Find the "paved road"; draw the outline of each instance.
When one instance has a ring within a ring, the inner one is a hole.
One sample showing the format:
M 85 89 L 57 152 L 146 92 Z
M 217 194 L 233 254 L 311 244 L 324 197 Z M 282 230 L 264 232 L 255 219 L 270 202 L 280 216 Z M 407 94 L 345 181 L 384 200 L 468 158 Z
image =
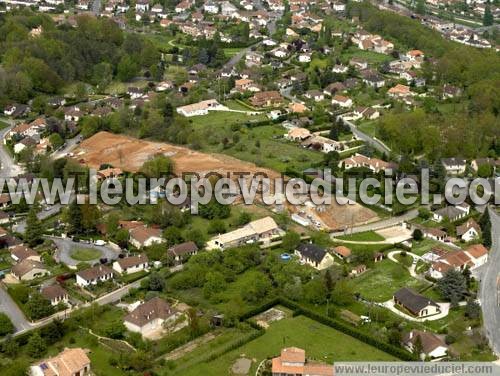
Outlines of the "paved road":
M 9 126 L 0 130 L 0 163 L 1 167 L 0 172 L 0 177 L 6 178 L 18 176 L 24 172 L 24 169 L 20 165 L 16 164 L 12 157 L 9 153 L 4 147 L 3 142 L 5 135 L 13 128 L 15 124 L 12 120 L 8 119 L 3 119 L 1 120 L 10 124 Z
M 0 311 L 6 314 L 11 320 L 15 327 L 16 332 L 32 328 L 30 322 L 26 319 L 24 315 L 20 309 L 10 296 L 5 289 L 5 286 L 2 282 L 0 285 Z
M 356 136 L 356 138 L 361 140 L 369 144 L 381 153 L 390 154 L 392 150 L 380 141 L 373 137 L 372 137 L 361 131 L 359 129 L 355 124 L 348 120 L 342 119 L 345 124 L 349 127 L 351 132 Z
M 330 237 L 340 236 L 353 233 L 357 233 L 382 229 L 397 225 L 415 218 L 418 217 L 418 209 L 413 209 L 401 215 L 389 218 L 379 221 L 363 225 L 356 226 L 352 228 L 347 228 L 343 231 L 332 232 Z
M 62 208 L 61 204 L 58 203 L 53 205 L 47 210 L 43 210 L 37 213 L 37 215 L 38 219 L 43 220 L 47 218 L 60 212 Z M 25 232 L 26 228 L 26 219 L 24 219 L 19 222 L 13 226 L 13 230 L 22 234 Z
M 94 0 L 92 3 L 92 11 L 95 15 L 99 15 L 100 14 L 101 6 L 101 0 Z
M 57 262 L 61 262 L 69 266 L 76 266 L 80 261 L 75 260 L 70 257 L 71 251 L 76 248 L 89 248 L 98 250 L 102 253 L 99 257 L 91 261 L 89 261 L 86 263 L 93 264 L 99 263 L 99 258 L 107 258 L 109 261 L 118 259 L 119 252 L 113 249 L 108 246 L 98 246 L 93 244 L 89 244 L 80 242 L 75 242 L 69 238 L 47 237 L 52 240 L 53 240 L 56 245 L 58 249 L 55 256 Z
M 498 304 L 500 296 L 497 287 L 497 277 L 500 276 L 500 216 L 496 215 L 490 208 L 490 216 L 492 224 L 492 245 L 489 256 L 489 260 L 481 277 L 481 285 L 479 297 L 483 312 L 484 327 L 491 346 L 496 355 L 500 357 L 500 308 Z
M 78 135 L 72 139 L 66 140 L 66 144 L 63 148 L 58 150 L 53 153 L 52 153 L 51 157 L 54 159 L 59 159 L 64 157 L 69 153 L 83 140 L 83 136 L 82 135 Z

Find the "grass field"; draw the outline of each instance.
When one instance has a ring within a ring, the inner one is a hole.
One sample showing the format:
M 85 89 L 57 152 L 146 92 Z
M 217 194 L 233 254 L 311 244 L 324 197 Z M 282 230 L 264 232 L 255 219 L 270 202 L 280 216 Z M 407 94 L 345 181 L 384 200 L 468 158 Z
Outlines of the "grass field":
M 354 57 L 361 58 L 365 60 L 370 64 L 379 64 L 391 60 L 391 56 L 370 51 L 361 50 L 354 46 L 353 46 L 343 53 L 342 57 L 345 58 L 350 59 Z
M 95 249 L 91 248 L 76 248 L 74 249 L 73 249 L 70 256 L 74 259 L 82 262 L 94 260 L 100 257 L 101 253 L 101 252 Z
M 344 240 L 357 241 L 363 241 L 367 242 L 374 241 L 382 241 L 386 239 L 373 231 L 366 231 L 368 232 L 355 233 L 355 234 L 339 236 L 338 239 Z
M 211 362 L 196 365 L 182 371 L 182 376 L 215 376 L 231 374 L 230 367 L 243 353 L 245 357 L 254 360 L 249 374 L 253 375 L 259 363 L 265 358 L 277 356 L 283 347 L 296 346 L 305 349 L 307 358 L 329 363 L 336 361 L 353 361 L 358 360 L 387 361 L 396 360 L 394 357 L 331 328 L 303 316 L 298 316 L 273 323 L 264 335 L 242 346 Z
M 407 287 L 412 288 L 418 291 L 427 286 L 428 284 L 411 277 L 408 271 L 405 267 L 385 258 L 383 261 L 375 264 L 373 268 L 364 273 L 358 277 L 354 278 L 350 281 L 354 292 L 358 292 L 366 299 L 378 302 L 383 302 L 389 300 L 397 290 L 403 287 Z

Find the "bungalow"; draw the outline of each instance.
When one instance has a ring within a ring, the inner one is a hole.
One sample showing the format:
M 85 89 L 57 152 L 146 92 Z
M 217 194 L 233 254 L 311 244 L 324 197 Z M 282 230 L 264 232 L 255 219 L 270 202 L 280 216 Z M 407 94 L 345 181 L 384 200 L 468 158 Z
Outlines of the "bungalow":
M 456 221 L 467 216 L 469 212 L 468 208 L 465 208 L 461 206 L 457 205 L 458 206 L 447 206 L 443 208 L 436 210 L 433 214 L 433 220 L 437 222 L 442 222 L 445 218 L 452 222 Z
M 427 358 L 438 359 L 443 357 L 447 355 L 448 351 L 448 347 L 442 339 L 436 335 L 430 332 L 414 329 L 404 336 L 402 343 L 405 348 L 410 352 L 414 353 L 415 349 L 415 345 L 418 338 L 421 345 L 421 352 L 419 356 L 424 359 Z
M 282 232 L 272 217 L 265 217 L 249 223 L 243 227 L 227 233 L 219 235 L 210 240 L 207 244 L 207 249 L 225 249 L 245 244 L 249 244 L 260 241 L 267 241 L 281 234 Z
M 178 13 L 182 13 L 187 11 L 191 8 L 192 4 L 191 2 L 187 0 L 184 0 L 180 2 L 175 6 L 175 12 Z
M 145 270 L 148 268 L 149 262 L 147 255 L 143 254 L 139 254 L 141 255 L 127 257 L 118 260 L 113 263 L 112 268 L 117 272 L 121 274 L 129 274 Z
M 69 300 L 69 296 L 65 289 L 63 289 L 59 284 L 55 284 L 50 286 L 44 287 L 40 290 L 41 295 L 51 302 L 51 305 L 55 306 L 60 303 L 67 304 Z
M 488 260 L 488 249 L 481 244 L 470 245 L 466 250 L 465 248 L 465 253 L 469 256 L 472 261 L 474 265 L 471 269 L 474 269 L 485 264 Z
M 332 151 L 340 151 L 344 148 L 343 144 L 331 139 L 322 136 L 314 135 L 308 138 L 301 143 L 302 147 L 315 150 L 320 151 L 324 153 L 328 153 Z
M 335 95 L 332 99 L 331 103 L 333 104 L 331 105 L 336 105 L 343 108 L 348 108 L 352 106 L 353 104 L 352 100 L 350 98 L 340 95 Z
M 333 253 L 338 257 L 343 260 L 348 261 L 350 260 L 352 253 L 352 252 L 348 247 L 342 246 L 338 246 L 334 248 L 333 249 Z
M 168 249 L 167 252 L 168 256 L 172 257 L 175 262 L 179 263 L 185 261 L 189 257 L 198 253 L 198 246 L 192 241 L 188 241 L 190 242 L 185 242 L 174 246 Z
M 459 88 L 451 85 L 445 84 L 443 87 L 443 99 L 455 98 L 461 95 L 462 90 Z
M 363 78 L 363 82 L 367 85 L 376 89 L 385 86 L 385 79 L 380 75 L 376 74 L 372 74 Z
M 104 282 L 113 279 L 114 275 L 113 270 L 108 267 L 104 265 L 98 265 L 93 267 L 80 271 L 76 273 L 76 284 L 80 286 L 85 287 L 91 285 L 95 285 L 99 282 Z
M 66 121 L 70 121 L 77 122 L 84 116 L 84 114 L 79 108 L 75 107 L 71 107 L 64 110 L 64 118 Z
M 161 81 L 163 82 L 159 82 L 156 86 L 156 91 L 161 92 L 169 90 L 173 88 L 174 86 L 173 82 L 171 81 Z
M 324 93 L 318 90 L 310 90 L 306 92 L 304 96 L 309 99 L 313 99 L 316 103 L 317 102 L 324 100 Z
M 264 60 L 264 56 L 258 53 L 250 51 L 250 52 L 247 53 L 245 57 L 245 63 L 247 67 L 255 66 L 259 66 L 261 65 L 263 60 Z
M 338 92 L 342 92 L 346 90 L 346 85 L 341 82 L 336 82 L 328 85 L 323 91 L 325 95 L 333 96 Z
M 486 165 L 490 166 L 492 171 L 495 171 L 498 166 L 500 166 L 500 159 L 494 160 L 496 159 L 490 158 L 479 158 L 471 161 L 471 167 L 476 173 L 478 172 L 480 167 Z
M 348 66 L 336 64 L 332 69 L 332 72 L 335 73 L 340 74 L 344 74 L 348 72 Z
M 354 57 L 349 61 L 349 65 L 351 65 L 358 69 L 359 70 L 363 70 L 368 68 L 368 63 L 366 60 L 359 58 Z
M 295 255 L 299 257 L 301 263 L 309 265 L 318 270 L 322 270 L 327 268 L 333 265 L 334 261 L 333 256 L 323 248 L 313 244 L 300 244 L 295 251 Z
M 48 270 L 41 262 L 29 259 L 25 259 L 12 267 L 11 274 L 17 279 L 21 281 L 27 281 L 32 280 L 39 277 L 50 274 Z
M 29 374 L 31 376 L 61 376 L 65 375 L 78 376 L 89 376 L 92 374 L 90 366 L 91 362 L 87 355 L 88 350 L 86 350 L 79 348 L 65 348 L 62 352 L 55 356 L 38 362 L 30 367 Z
M 25 260 L 29 260 L 41 262 L 41 258 L 39 254 L 35 251 L 34 250 L 23 245 L 17 245 L 10 249 L 11 254 L 11 258 L 16 262 L 20 262 Z
M 241 79 L 235 80 L 235 90 L 239 92 L 252 91 L 256 92 L 261 90 L 255 85 L 254 80 L 246 78 L 248 79 L 241 78 L 243 79 Z
M 19 142 L 14 145 L 13 149 L 15 154 L 19 154 L 20 153 L 27 148 L 36 146 L 38 142 L 33 138 L 31 137 L 25 137 Z
M 138 226 L 128 231 L 130 235 L 129 241 L 134 247 L 138 248 L 147 247 L 152 245 L 156 243 L 160 243 L 165 242 L 161 235 L 161 229 L 143 226 Z
M 411 92 L 410 87 L 405 85 L 399 84 L 397 84 L 397 85 L 389 89 L 387 93 L 390 97 L 397 98 L 402 98 L 413 95 L 413 92 Z
M 376 119 L 380 117 L 380 115 L 379 111 L 369 107 L 359 107 L 354 110 L 354 115 L 358 118 L 364 118 L 372 120 Z
M 406 56 L 408 60 L 413 61 L 418 60 L 416 61 L 421 61 L 423 60 L 425 56 L 423 52 L 420 50 L 411 50 L 407 52 Z
M 463 224 L 456 227 L 456 233 L 458 238 L 467 242 L 471 241 L 478 238 L 480 236 L 481 232 L 480 226 L 473 220 L 475 219 L 469 219 L 468 221 Z
M 339 168 L 343 167 L 346 171 L 353 168 L 358 168 L 362 167 L 367 168 L 376 173 L 389 169 L 393 169 L 398 168 L 396 164 L 390 162 L 386 162 L 380 159 L 367 157 L 361 154 L 356 153 L 355 155 L 344 159 L 338 162 L 338 166 Z
M 464 174 L 466 170 L 466 161 L 465 159 L 457 158 L 443 158 L 445 159 L 441 159 L 441 163 L 444 168 L 445 169 L 447 174 L 453 175 L 457 175 Z
M 266 107 L 275 106 L 273 107 L 279 106 L 283 103 L 283 99 L 278 91 L 265 91 L 263 92 L 258 92 L 253 95 L 249 100 L 252 106 L 257 107 Z
M 408 288 L 404 287 L 396 292 L 393 297 L 394 303 L 399 306 L 403 308 L 409 312 L 413 315 L 417 317 L 424 317 L 440 313 L 440 309 L 439 305 L 430 299 L 423 296 Z
M 310 137 L 311 137 L 311 134 L 309 130 L 305 128 L 297 127 L 298 128 L 293 128 L 288 131 L 288 132 L 285 136 L 286 139 L 297 142 L 301 142 Z
M 186 117 L 198 116 L 207 115 L 210 110 L 218 110 L 224 107 L 216 100 L 212 99 L 203 101 L 185 106 L 177 107 L 176 112 Z
M 142 97 L 144 93 L 145 92 L 141 89 L 137 87 L 128 87 L 127 92 L 131 99 L 138 99 Z
M 180 314 L 174 309 L 164 300 L 158 297 L 155 297 L 140 305 L 127 315 L 124 318 L 124 324 L 129 331 L 139 333 L 142 335 L 146 335 L 151 332 L 163 328 L 166 322 L 174 322 Z

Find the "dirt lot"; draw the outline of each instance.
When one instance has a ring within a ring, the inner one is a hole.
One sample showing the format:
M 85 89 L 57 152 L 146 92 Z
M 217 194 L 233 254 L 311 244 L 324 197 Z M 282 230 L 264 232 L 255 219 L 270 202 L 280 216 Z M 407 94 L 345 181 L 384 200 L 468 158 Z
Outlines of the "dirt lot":
M 364 224 L 378 220 L 379 218 L 375 212 L 357 203 L 340 205 L 334 200 L 332 200 L 332 204 L 324 207 L 324 210 L 315 210 L 315 213 L 329 230 L 337 230 L 345 228 L 347 226 Z
M 74 153 L 79 162 L 96 169 L 101 165 L 106 163 L 120 168 L 125 171 L 136 172 L 140 169 L 144 162 L 157 154 L 163 154 L 173 159 L 175 172 L 179 174 L 186 172 L 196 172 L 201 174 L 209 172 L 216 172 L 224 174 L 238 172 L 264 172 L 273 178 L 280 175 L 274 171 L 258 167 L 251 163 L 238 160 L 229 156 L 218 154 L 209 154 L 191 150 L 185 147 L 165 143 L 153 142 L 107 132 L 100 132 L 81 143 Z

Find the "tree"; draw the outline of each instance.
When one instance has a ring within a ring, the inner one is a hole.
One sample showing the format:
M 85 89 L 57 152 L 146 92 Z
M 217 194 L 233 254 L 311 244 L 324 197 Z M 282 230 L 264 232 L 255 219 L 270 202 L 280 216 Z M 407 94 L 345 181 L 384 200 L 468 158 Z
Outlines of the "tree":
M 281 247 L 285 250 L 289 252 L 291 252 L 295 250 L 300 243 L 300 235 L 297 233 L 292 231 L 288 231 L 283 237 Z
M 189 327 L 191 334 L 192 337 L 196 337 L 199 333 L 200 329 L 199 318 L 197 312 L 195 308 L 189 308 L 187 312 Z
M 423 238 L 423 232 L 419 229 L 415 229 L 413 232 L 412 236 L 415 241 L 421 241 Z
M 139 72 L 139 66 L 130 56 L 126 55 L 121 58 L 121 59 L 117 67 L 117 75 L 118 79 L 125 82 L 130 80 L 136 76 Z
M 25 239 L 29 246 L 33 247 L 40 243 L 41 243 L 42 239 L 43 231 L 42 225 L 40 220 L 38 219 L 36 210 L 34 206 L 32 206 L 28 214 L 26 222 L 26 228 Z
M 13 335 L 7 335 L 5 339 L 1 345 L 2 352 L 3 352 L 8 356 L 13 357 L 17 354 L 19 350 L 19 346 L 17 342 L 12 336 Z
M 46 349 L 46 344 L 42 337 L 40 335 L 38 331 L 35 331 L 30 337 L 26 346 L 26 350 L 30 356 L 34 358 L 38 358 L 42 356 Z
M 242 226 L 250 222 L 251 220 L 251 215 L 247 212 L 241 212 L 241 213 L 238 218 L 237 223 L 238 226 Z
M 0 313 L 0 337 L 10 334 L 14 332 L 14 326 L 9 318 L 4 312 Z
M 493 174 L 493 168 L 490 164 L 486 163 L 484 164 L 483 164 L 478 167 L 478 171 L 477 173 L 479 177 L 484 178 L 488 178 L 492 176 Z
M 481 310 L 479 304 L 473 299 L 468 299 L 467 302 L 465 309 L 465 316 L 471 319 L 478 319 L 480 316 Z
M 165 287 L 165 280 L 159 273 L 155 272 L 152 272 L 149 278 L 148 285 L 148 289 L 152 291 L 162 291 Z
M 422 341 L 420 335 L 417 335 L 413 344 L 413 353 L 420 358 L 421 355 L 423 351 L 423 346 Z
M 37 320 L 42 318 L 48 316 L 53 313 L 54 309 L 49 300 L 44 298 L 40 293 L 36 292 L 31 295 L 31 296 L 26 305 L 26 309 L 30 318 L 33 320 Z
M 53 150 L 55 150 L 62 146 L 64 144 L 64 140 L 63 139 L 60 135 L 59 133 L 52 133 L 49 137 L 49 141 L 52 146 Z
M 185 239 L 183 239 L 181 230 L 178 227 L 172 226 L 170 227 L 169 227 L 164 231 L 163 236 L 165 239 L 168 246 L 172 246 L 180 243 Z
M 83 232 L 82 218 L 82 214 L 81 209 L 76 200 L 72 200 L 74 201 L 69 205 L 66 218 L 68 227 L 68 233 L 73 234 L 79 234 Z
M 479 224 L 481 228 L 482 233 L 483 245 L 488 248 L 491 247 L 492 243 L 491 232 L 491 221 L 488 208 L 486 208 L 482 216 L 480 217 Z
M 304 296 L 307 301 L 314 304 L 322 304 L 326 302 L 327 296 L 327 291 L 323 282 L 320 278 L 315 278 L 307 282 L 304 286 Z
M 416 12 L 421 15 L 424 15 L 426 12 L 425 0 L 417 0 L 416 5 Z
M 204 218 L 209 219 L 213 219 L 217 218 L 221 219 L 228 218 L 230 214 L 231 208 L 229 205 L 224 205 L 218 202 L 213 198 L 208 204 L 204 205 L 199 205 L 199 215 Z
M 437 283 L 438 290 L 444 299 L 449 300 L 452 306 L 457 306 L 458 304 L 468 293 L 466 279 L 462 273 L 454 269 L 449 269 L 445 274 Z
M 206 280 L 205 284 L 203 288 L 203 293 L 206 298 L 210 298 L 222 291 L 226 288 L 227 284 L 223 274 L 217 271 L 212 272 L 208 272 L 206 276 Z
M 483 18 L 483 25 L 485 26 L 489 26 L 493 25 L 494 21 L 494 17 L 491 11 L 491 8 L 489 3 L 485 5 L 485 10 Z
M 163 155 L 158 155 L 144 163 L 140 170 L 146 177 L 151 178 L 155 178 L 168 177 L 173 169 L 173 164 L 170 158 Z

